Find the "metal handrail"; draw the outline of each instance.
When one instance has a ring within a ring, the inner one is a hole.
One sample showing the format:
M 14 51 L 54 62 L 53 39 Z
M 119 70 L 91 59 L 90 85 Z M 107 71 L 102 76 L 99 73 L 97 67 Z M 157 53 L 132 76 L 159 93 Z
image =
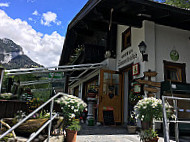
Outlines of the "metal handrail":
M 45 123 L 35 134 L 36 135 L 34 135 L 30 138 L 29 139 L 27 142 L 29 142 L 34 138 L 49 124 L 48 133 L 48 135 L 47 142 L 49 142 L 50 133 L 51 129 L 51 124 L 53 119 L 57 116 L 59 115 L 57 113 L 53 115 L 52 115 L 54 103 L 54 99 L 61 95 L 68 95 L 68 94 L 60 92 L 58 93 L 54 96 L 52 97 L 47 101 L 39 107 L 36 109 L 26 117 L 12 127 L 3 134 L 0 136 L 0 140 L 1 139 L 14 130 L 23 123 L 37 112 L 43 108 L 48 104 L 51 102 L 50 111 L 50 120 Z
M 92 69 L 96 69 L 102 67 L 106 65 L 105 63 L 97 63 L 93 64 L 83 64 L 75 65 L 59 66 L 54 67 L 40 68 L 35 68 L 19 69 L 5 70 L 6 73 L 7 71 L 7 76 L 18 75 L 30 74 L 47 73 L 52 73 L 61 72 L 76 71 L 86 70 L 90 68 L 89 67 Z
M 169 127 L 168 123 L 175 123 L 175 136 L 176 142 L 179 142 L 179 132 L 178 123 L 185 123 L 189 124 L 190 122 L 190 121 L 184 121 L 178 120 L 177 101 L 178 100 L 190 101 L 190 98 L 184 98 L 176 97 L 166 96 L 162 96 L 163 112 L 163 119 L 164 135 L 164 140 L 165 142 L 169 142 L 170 141 L 169 134 Z M 174 111 L 176 114 L 175 113 L 176 117 L 175 120 L 167 120 L 166 108 L 165 103 L 165 99 L 169 99 L 174 101 L 175 102 L 174 105 Z

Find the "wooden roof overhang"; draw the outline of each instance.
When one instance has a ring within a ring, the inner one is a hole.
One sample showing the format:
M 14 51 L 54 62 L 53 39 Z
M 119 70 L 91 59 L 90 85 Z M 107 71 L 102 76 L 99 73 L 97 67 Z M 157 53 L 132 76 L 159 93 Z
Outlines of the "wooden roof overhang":
M 178 28 L 186 30 L 190 30 L 190 11 L 188 10 L 178 8 L 164 4 L 159 3 L 148 0 L 89 0 L 87 3 L 69 24 L 63 49 L 59 65 L 63 65 L 67 63 L 69 56 L 71 53 L 73 48 L 75 48 L 78 44 L 82 44 L 87 36 L 94 36 L 94 32 L 100 31 L 107 34 L 110 23 L 110 17 L 111 9 L 113 9 L 111 24 L 114 25 L 120 24 L 121 25 L 126 25 L 136 27 L 142 27 L 142 21 L 145 20 L 153 21 L 157 24 L 169 26 Z

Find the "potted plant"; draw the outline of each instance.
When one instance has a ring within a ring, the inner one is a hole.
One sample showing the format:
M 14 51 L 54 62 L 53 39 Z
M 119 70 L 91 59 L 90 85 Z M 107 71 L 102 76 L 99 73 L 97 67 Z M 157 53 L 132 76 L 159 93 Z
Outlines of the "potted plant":
M 153 119 L 160 120 L 161 120 L 163 116 L 163 111 L 162 113 L 163 109 L 162 102 L 160 99 L 156 99 L 156 98 L 151 97 L 149 98 L 145 98 L 141 100 L 139 100 L 139 101 L 134 107 L 136 118 L 137 119 L 141 120 L 142 128 L 143 129 L 147 129 L 152 128 L 152 123 Z M 172 114 L 171 108 L 173 108 L 168 104 L 170 103 L 166 103 L 166 107 L 167 117 L 169 118 Z
M 77 132 L 78 131 L 80 131 L 81 125 L 80 127 L 79 120 L 77 119 L 73 119 L 72 123 L 66 128 L 66 132 L 67 134 L 66 138 L 67 142 L 76 142 Z
M 157 132 L 152 129 L 147 129 L 149 130 L 144 130 L 139 133 L 140 137 L 140 141 L 145 142 L 158 142 L 158 138 L 159 140 L 158 135 L 159 134 L 155 133 Z
M 136 133 L 136 127 L 137 129 L 136 122 L 135 115 L 133 111 L 132 113 L 127 124 L 127 129 L 129 134 L 132 134 Z
M 61 108 L 63 112 L 64 120 L 64 129 L 65 129 L 67 134 L 66 135 L 67 138 L 70 134 L 68 133 L 72 132 L 69 130 L 73 130 L 77 131 L 81 130 L 79 128 L 79 121 L 77 120 L 76 122 L 76 119 L 80 119 L 79 118 L 80 116 L 83 111 L 87 106 L 87 105 L 84 101 L 77 97 L 72 95 L 66 95 L 66 94 L 64 95 L 60 98 L 55 101 L 59 104 L 60 104 Z M 76 141 L 74 137 L 72 142 L 74 142 Z M 72 135 L 73 137 L 76 135 Z

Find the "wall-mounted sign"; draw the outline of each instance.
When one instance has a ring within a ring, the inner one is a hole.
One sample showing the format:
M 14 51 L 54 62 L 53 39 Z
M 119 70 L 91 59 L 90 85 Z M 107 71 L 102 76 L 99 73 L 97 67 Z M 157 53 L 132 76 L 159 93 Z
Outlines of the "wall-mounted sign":
M 137 63 L 133 65 L 132 68 L 132 74 L 133 76 L 141 74 L 140 73 L 140 67 L 139 63 Z
M 125 65 L 127 65 L 127 64 L 132 62 L 133 61 L 137 58 L 137 53 L 132 50 L 134 49 L 129 49 L 131 50 L 128 50 L 124 52 L 123 51 L 120 59 L 118 63 L 118 67 Z
M 172 50 L 170 53 L 170 58 L 174 61 L 178 61 L 179 59 L 179 54 L 176 50 Z
M 140 93 L 141 91 L 141 85 L 139 84 L 135 84 L 134 87 L 134 93 Z

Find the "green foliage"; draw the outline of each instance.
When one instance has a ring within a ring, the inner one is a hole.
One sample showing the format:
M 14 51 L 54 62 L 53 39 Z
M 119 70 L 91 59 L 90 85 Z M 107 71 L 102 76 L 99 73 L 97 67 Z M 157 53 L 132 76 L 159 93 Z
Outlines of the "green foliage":
M 132 111 L 128 121 L 128 125 L 132 126 L 136 126 L 136 124 L 135 113 Z
M 48 112 L 44 110 L 45 111 L 41 111 L 39 117 L 37 117 L 41 119 L 46 118 L 50 118 L 50 113 L 46 113 Z
M 80 131 L 81 127 L 79 123 L 79 120 L 78 119 L 74 119 L 71 124 L 67 127 L 67 129 L 75 131 Z
M 166 4 L 172 5 L 182 8 L 190 8 L 190 0 L 166 0 L 166 2 L 165 0 Z
M 137 102 L 143 98 L 141 94 L 138 94 L 134 93 L 134 89 L 132 89 L 130 90 L 129 99 L 130 103 L 136 103 Z
M 13 134 L 11 133 L 10 133 L 4 137 L 0 140 L 0 142 L 7 142 L 9 138 L 13 138 Z
M 190 0 L 153 0 L 155 1 L 165 3 L 169 5 L 175 6 L 181 8 L 190 8 Z
M 12 95 L 12 93 L 2 93 L 4 94 L 0 94 L 0 99 L 4 99 L 7 100 L 11 99 Z
M 152 129 L 147 129 L 149 130 L 143 130 L 139 133 L 140 139 L 141 141 L 145 142 L 154 138 L 158 137 L 158 136 L 157 132 Z
M 141 120 L 142 121 L 151 122 L 153 119 L 154 118 L 157 120 L 161 120 L 163 116 L 162 109 L 163 111 L 162 101 L 159 99 L 157 99 L 152 97 L 150 98 L 145 98 L 139 101 L 134 107 L 135 113 L 137 118 Z M 171 109 L 173 108 L 167 103 L 165 104 L 168 118 L 171 117 L 172 113 Z
M 63 96 L 55 101 L 59 104 L 60 104 L 61 108 L 63 112 L 64 119 L 64 123 L 65 127 L 72 125 L 73 121 L 77 118 L 79 118 L 80 115 L 87 106 L 87 105 L 84 101 L 79 98 L 72 95 L 63 95 Z

